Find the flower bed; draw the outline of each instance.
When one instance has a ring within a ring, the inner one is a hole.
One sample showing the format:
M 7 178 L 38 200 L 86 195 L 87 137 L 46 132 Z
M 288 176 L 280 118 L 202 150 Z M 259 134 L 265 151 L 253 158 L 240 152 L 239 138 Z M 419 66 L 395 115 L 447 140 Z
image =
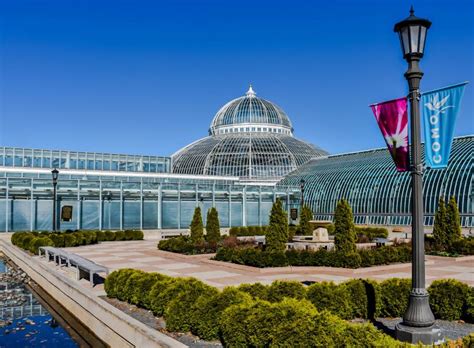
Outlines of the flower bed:
M 83 231 L 51 232 L 16 232 L 12 235 L 11 240 L 12 244 L 30 252 L 37 254 L 40 246 L 69 247 L 73 247 L 83 245 L 94 244 L 103 241 L 141 240 L 143 240 L 143 232 L 138 230 L 112 231 L 99 231 L 81 230 Z
M 260 284 L 245 284 L 238 287 L 228 287 L 220 291 L 193 278 L 172 278 L 164 275 L 128 269 L 124 269 L 113 272 L 106 278 L 105 289 L 107 296 L 131 303 L 152 311 L 157 316 L 164 316 L 168 331 L 191 332 L 206 340 L 221 340 L 222 344 L 229 347 L 260 346 L 362 346 L 407 347 L 379 331 L 371 324 L 352 324 L 342 319 L 360 318 L 371 319 L 380 315 L 393 317 L 400 316 L 406 308 L 410 288 L 408 280 L 389 279 L 380 283 L 368 280 L 353 280 L 337 285 L 331 282 L 316 283 L 307 287 L 297 282 L 277 281 L 268 286 Z M 431 294 L 430 303 L 437 318 L 453 320 L 463 319 L 472 322 L 473 303 L 468 301 L 466 294 L 473 295 L 473 288 L 454 280 L 435 281 L 428 290 Z M 470 338 L 466 338 L 466 344 L 470 344 Z
M 405 243 L 400 245 L 387 246 L 371 249 L 361 249 L 351 253 L 347 254 L 335 251 L 329 251 L 324 249 L 320 249 L 316 251 L 298 250 L 287 250 L 283 252 L 275 251 L 266 251 L 252 246 L 240 247 L 222 247 L 217 250 L 215 260 L 230 262 L 257 267 L 309 266 L 317 266 L 334 267 L 353 268 L 366 267 L 396 263 L 411 262 L 411 247 Z

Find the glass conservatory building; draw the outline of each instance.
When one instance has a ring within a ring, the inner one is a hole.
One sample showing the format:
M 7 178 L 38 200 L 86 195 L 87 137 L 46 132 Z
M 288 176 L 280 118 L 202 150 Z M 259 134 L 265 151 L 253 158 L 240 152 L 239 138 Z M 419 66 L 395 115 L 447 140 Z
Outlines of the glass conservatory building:
M 286 185 L 297 185 L 301 179 L 305 179 L 305 202 L 311 206 L 315 214 L 315 218 L 321 220 L 328 220 L 332 219 L 337 201 L 342 198 L 347 198 L 354 212 L 355 223 L 371 225 L 411 225 L 411 180 L 409 172 L 397 172 L 387 148 L 336 155 L 313 159 L 290 174 L 279 183 Z M 428 169 L 424 172 L 423 185 L 425 217 L 424 225 L 432 225 L 439 198 L 444 197 L 446 201 L 453 195 L 456 199 L 460 213 L 462 226 L 469 228 L 474 227 L 474 136 L 465 136 L 454 139 L 448 167 L 444 169 Z
M 299 189 L 264 183 L 244 183 L 237 177 L 183 175 L 170 173 L 171 158 L 167 157 L 136 156 L 96 153 L 40 150 L 0 147 L 0 231 L 37 230 L 50 230 L 52 226 L 53 192 L 51 169 L 56 168 L 60 171 L 57 188 L 57 225 L 61 229 L 173 229 L 188 228 L 195 207 L 199 205 L 205 213 L 212 205 L 218 209 L 221 226 L 262 225 L 267 224 L 270 210 L 274 201 L 279 198 L 289 207 L 297 207 L 299 200 Z M 61 220 L 61 209 L 65 206 L 72 207 L 72 218 L 67 221 Z

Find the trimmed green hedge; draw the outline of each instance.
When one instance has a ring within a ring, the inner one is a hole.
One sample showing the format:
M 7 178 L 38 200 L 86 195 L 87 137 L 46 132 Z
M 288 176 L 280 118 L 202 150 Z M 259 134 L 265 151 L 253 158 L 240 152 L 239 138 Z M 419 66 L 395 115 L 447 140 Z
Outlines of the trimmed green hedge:
M 69 247 L 73 247 L 83 245 L 95 244 L 101 241 L 128 240 L 143 240 L 143 232 L 138 230 L 130 230 L 113 232 L 111 231 L 99 231 L 84 230 L 80 231 L 52 232 L 45 231 L 39 232 L 16 232 L 12 235 L 11 240 L 12 244 L 30 252 L 37 254 L 40 246 Z
M 191 237 L 187 236 L 180 236 L 171 238 L 160 240 L 157 247 L 161 250 L 189 255 L 203 254 L 210 253 L 215 253 L 217 249 L 218 244 L 214 242 L 209 242 L 201 240 L 196 242 Z
M 262 236 L 266 234 L 268 227 L 269 226 L 243 226 L 241 227 L 231 227 L 229 231 L 230 236 L 236 236 L 234 237 L 243 236 Z
M 300 266 L 316 266 L 337 267 L 352 268 L 367 267 L 395 263 L 411 262 L 411 247 L 405 244 L 394 246 L 386 246 L 370 249 L 361 249 L 349 254 L 344 254 L 334 251 L 329 251 L 324 249 L 320 249 L 316 251 L 298 250 L 293 249 L 280 252 L 263 251 L 263 250 L 254 246 L 246 247 L 222 247 L 217 250 L 215 260 L 229 262 L 262 268 L 267 267 Z
M 153 311 L 155 315 L 164 317 L 168 331 L 191 332 L 206 340 L 220 339 L 224 346 L 232 347 L 257 346 L 364 346 L 404 347 L 405 346 L 377 330 L 372 324 L 357 325 L 342 320 L 358 317 L 368 319 L 380 316 L 398 316 L 403 314 L 408 298 L 407 281 L 402 279 L 389 279 L 379 283 L 369 280 L 355 279 L 337 285 L 331 282 L 315 283 L 307 287 L 293 281 L 277 281 L 268 286 L 260 284 L 244 284 L 237 287 L 229 287 L 219 291 L 194 278 L 172 278 L 168 276 L 128 269 L 122 269 L 111 273 L 105 280 L 105 290 L 108 296 L 135 303 L 134 294 L 147 300 L 138 301 L 139 306 Z M 434 283 L 428 290 L 431 296 L 430 303 L 437 318 L 451 320 L 463 319 L 468 321 L 470 308 L 467 292 L 473 293 L 473 289 L 462 283 L 450 280 L 441 280 Z M 455 294 L 459 293 L 451 308 L 447 305 Z M 145 290 L 143 283 L 147 283 Z

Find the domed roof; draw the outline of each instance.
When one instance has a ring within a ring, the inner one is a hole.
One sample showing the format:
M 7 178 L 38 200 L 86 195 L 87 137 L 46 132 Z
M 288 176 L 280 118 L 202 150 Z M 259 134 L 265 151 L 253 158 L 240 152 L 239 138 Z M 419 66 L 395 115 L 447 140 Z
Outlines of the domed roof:
M 264 132 L 269 133 L 292 134 L 293 128 L 290 120 L 283 110 L 275 104 L 262 98 L 257 97 L 251 85 L 245 96 L 233 100 L 224 105 L 216 114 L 210 125 L 209 134 L 220 134 L 248 132 Z
M 246 134 L 230 134 L 209 136 L 193 143 L 182 149 L 173 155 L 172 165 L 174 173 L 202 175 L 236 176 L 246 180 L 278 180 L 308 161 L 312 158 L 327 155 L 327 152 L 308 143 L 297 139 L 290 135 L 263 133 L 256 134 L 248 133 Z

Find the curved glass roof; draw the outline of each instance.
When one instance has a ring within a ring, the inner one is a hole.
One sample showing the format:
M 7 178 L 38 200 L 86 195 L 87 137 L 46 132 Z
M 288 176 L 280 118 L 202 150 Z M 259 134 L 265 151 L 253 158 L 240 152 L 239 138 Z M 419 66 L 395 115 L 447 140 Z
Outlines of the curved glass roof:
M 217 113 L 211 123 L 209 131 L 210 134 L 221 134 L 241 132 L 264 132 L 284 134 L 292 134 L 293 128 L 290 120 L 283 110 L 275 104 L 264 99 L 257 97 L 251 85 L 245 96 L 233 100 L 224 105 Z
M 184 148 L 173 156 L 173 173 L 205 175 L 237 176 L 244 179 L 274 180 L 284 176 L 312 158 L 327 155 L 327 152 L 312 145 L 288 135 L 279 135 L 259 133 L 255 134 L 236 134 L 209 136 L 198 141 Z
M 386 148 L 378 149 L 312 159 L 284 178 L 280 183 L 284 185 L 298 185 L 301 179 L 305 180 L 304 201 L 312 207 L 315 219 L 320 220 L 327 220 L 332 218 L 338 200 L 344 197 L 348 200 L 353 210 L 355 224 L 407 225 L 411 223 L 411 203 L 410 172 L 397 172 L 390 155 Z M 465 136 L 454 139 L 447 169 L 425 169 L 423 183 L 425 218 L 424 225 L 432 225 L 439 198 L 444 197 L 446 201 L 453 195 L 456 199 L 460 210 L 462 226 L 473 226 L 474 222 L 472 194 L 474 187 L 474 162 L 472 154 L 474 153 L 474 136 Z

